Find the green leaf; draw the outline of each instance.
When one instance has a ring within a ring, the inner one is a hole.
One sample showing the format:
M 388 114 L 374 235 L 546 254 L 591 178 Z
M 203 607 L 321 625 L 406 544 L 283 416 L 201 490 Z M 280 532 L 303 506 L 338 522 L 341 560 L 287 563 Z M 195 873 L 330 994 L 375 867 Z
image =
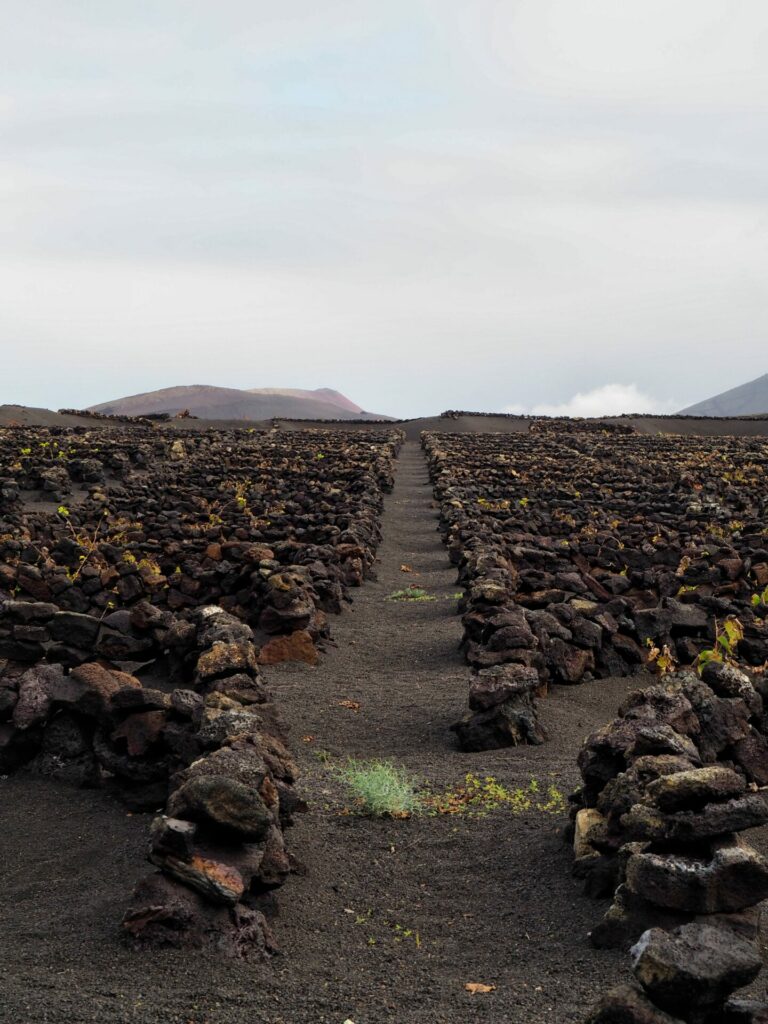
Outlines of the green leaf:
M 731 648 L 736 644 L 743 639 L 744 633 L 741 623 L 736 619 L 728 619 L 724 624 L 724 631 L 728 638 Z

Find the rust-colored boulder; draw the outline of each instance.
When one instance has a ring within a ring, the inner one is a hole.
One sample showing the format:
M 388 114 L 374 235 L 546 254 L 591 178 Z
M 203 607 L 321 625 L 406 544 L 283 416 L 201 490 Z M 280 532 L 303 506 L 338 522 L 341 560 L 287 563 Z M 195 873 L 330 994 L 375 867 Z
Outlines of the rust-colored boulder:
M 297 630 L 292 633 L 271 638 L 260 650 L 258 658 L 259 664 L 270 665 L 288 661 L 301 662 L 315 666 L 320 658 L 308 630 Z
M 98 662 L 91 662 L 79 666 L 72 671 L 58 698 L 62 702 L 73 706 L 82 713 L 98 717 L 104 714 L 109 708 L 111 699 L 118 691 L 128 687 L 139 689 L 142 684 L 134 676 L 116 669 L 107 668 Z

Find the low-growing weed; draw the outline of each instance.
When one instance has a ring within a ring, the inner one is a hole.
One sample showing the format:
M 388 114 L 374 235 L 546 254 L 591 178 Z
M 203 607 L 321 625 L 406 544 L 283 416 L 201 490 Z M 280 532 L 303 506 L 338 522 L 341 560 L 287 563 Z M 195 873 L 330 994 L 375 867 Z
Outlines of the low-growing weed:
M 355 925 L 364 927 L 369 930 L 367 941 L 368 946 L 376 946 L 381 941 L 389 939 L 395 943 L 413 943 L 416 949 L 421 949 L 422 941 L 419 930 L 413 927 L 375 915 L 373 908 L 369 908 L 363 913 L 355 914 Z M 355 913 L 351 909 L 347 913 Z M 373 935 L 372 931 L 378 933 Z
M 434 601 L 437 599 L 421 587 L 415 586 L 411 586 L 407 588 L 395 591 L 388 595 L 386 600 L 397 601 Z
M 390 762 L 378 760 L 366 761 L 350 760 L 340 771 L 340 776 L 354 800 L 353 810 L 361 814 L 379 817 L 404 818 L 410 817 L 420 806 L 420 801 L 416 794 L 414 781 L 405 769 Z
M 531 810 L 545 813 L 560 814 L 565 810 L 566 802 L 562 792 L 552 783 L 544 789 L 536 778 L 531 778 L 527 787 L 508 788 L 491 775 L 481 778 L 470 772 L 465 777 L 463 783 L 449 787 L 442 792 L 430 794 L 423 798 L 423 803 L 428 812 L 434 815 L 468 815 L 480 816 L 495 810 L 506 810 L 514 814 L 521 814 Z

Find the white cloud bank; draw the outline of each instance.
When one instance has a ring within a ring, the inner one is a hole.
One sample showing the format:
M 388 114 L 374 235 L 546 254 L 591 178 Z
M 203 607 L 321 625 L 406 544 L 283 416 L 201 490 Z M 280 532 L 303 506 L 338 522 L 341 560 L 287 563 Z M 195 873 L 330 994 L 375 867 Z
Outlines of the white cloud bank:
M 654 413 L 663 414 L 672 412 L 679 408 L 679 403 L 672 400 L 660 400 L 642 391 L 634 384 L 610 383 L 585 392 L 579 392 L 566 402 L 559 404 L 539 404 L 526 408 L 520 405 L 507 406 L 505 411 L 512 413 L 524 413 L 547 416 L 593 417 L 615 415 L 626 413 Z

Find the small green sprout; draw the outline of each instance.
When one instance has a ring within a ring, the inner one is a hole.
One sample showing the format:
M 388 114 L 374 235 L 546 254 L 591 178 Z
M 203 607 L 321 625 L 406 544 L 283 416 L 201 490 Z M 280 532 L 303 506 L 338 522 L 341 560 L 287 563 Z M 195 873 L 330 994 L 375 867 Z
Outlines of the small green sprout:
M 417 586 L 411 586 L 407 588 L 395 591 L 388 595 L 386 600 L 395 601 L 434 601 L 437 599 L 425 590 Z

